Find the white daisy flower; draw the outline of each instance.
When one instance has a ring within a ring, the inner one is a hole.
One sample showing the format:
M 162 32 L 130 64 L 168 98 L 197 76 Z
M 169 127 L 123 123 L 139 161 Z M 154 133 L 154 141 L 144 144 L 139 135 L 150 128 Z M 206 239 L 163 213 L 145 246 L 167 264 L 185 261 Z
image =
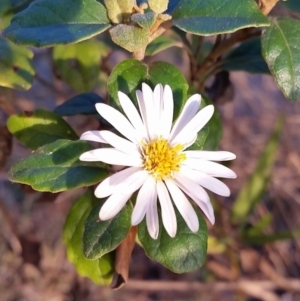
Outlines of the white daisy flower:
M 142 91 L 138 90 L 136 93 L 140 114 L 128 96 L 121 92 L 118 92 L 119 101 L 127 118 L 117 110 L 108 105 L 102 103 L 96 104 L 96 108 L 100 115 L 110 123 L 125 139 L 109 131 L 90 131 L 83 133 L 80 139 L 108 144 L 113 148 L 100 148 L 83 153 L 79 159 L 83 161 L 99 161 L 109 164 L 127 167 L 102 181 L 95 190 L 95 196 L 99 198 L 108 197 L 101 209 L 99 215 L 101 220 L 111 219 L 119 213 L 134 192 L 138 191 L 136 200 L 131 219 L 132 225 L 138 225 L 146 215 L 146 223 L 150 236 L 155 239 L 158 237 L 159 227 L 157 205 L 157 198 L 160 204 L 163 224 L 167 232 L 171 237 L 175 237 L 177 230 L 177 223 L 174 208 L 174 204 L 186 222 L 191 231 L 197 232 L 199 228 L 199 222 L 193 207 L 187 197 L 191 198 L 200 208 L 213 225 L 215 221 L 214 212 L 208 195 L 204 188 L 222 196 L 230 196 L 230 188 L 214 177 L 229 178 L 236 178 L 236 174 L 228 168 L 212 161 L 222 161 L 231 160 L 236 158 L 235 154 L 224 151 L 191 151 L 186 149 L 194 143 L 198 133 L 212 117 L 214 110 L 213 106 L 209 105 L 199 111 L 201 96 L 197 93 L 188 99 L 179 117 L 172 127 L 174 105 L 172 91 L 168 84 L 164 87 L 159 83 L 153 91 L 147 84 L 142 84 Z

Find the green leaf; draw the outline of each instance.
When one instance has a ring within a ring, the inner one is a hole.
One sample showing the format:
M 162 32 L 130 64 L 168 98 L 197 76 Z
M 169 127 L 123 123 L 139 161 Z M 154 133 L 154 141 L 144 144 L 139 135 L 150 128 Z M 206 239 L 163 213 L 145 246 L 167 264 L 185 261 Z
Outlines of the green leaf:
M 115 26 L 109 31 L 113 42 L 130 52 L 133 52 L 139 50 L 143 47 L 147 45 L 150 33 L 149 30 L 135 26 L 135 25 L 120 24 L 116 26 Z
M 97 83 L 100 70 L 99 67 L 101 55 L 106 53 L 107 49 L 107 46 L 100 42 L 95 40 L 91 40 L 69 45 L 61 45 L 54 48 L 53 54 L 54 64 L 57 72 L 63 80 L 64 80 L 74 89 L 79 92 L 89 92 L 94 88 Z
M 97 284 L 109 284 L 112 278 L 112 275 L 114 271 L 114 257 L 112 253 L 107 254 L 97 260 L 90 260 L 86 259 L 83 253 L 83 245 L 82 240 L 84 229 L 84 224 L 87 217 L 94 205 L 98 203 L 99 201 L 89 190 L 74 203 L 69 212 L 63 230 L 63 239 L 67 248 L 67 254 L 68 260 L 74 264 L 79 275 L 90 278 L 94 282 Z
M 182 44 L 179 42 L 169 37 L 164 36 L 160 36 L 155 39 L 147 46 L 145 54 L 147 56 L 152 56 L 160 52 L 169 48 L 177 46 L 178 47 L 182 47 Z
M 16 163 L 11 169 L 9 173 L 10 180 L 14 182 L 30 185 L 34 189 L 40 191 L 58 192 L 68 190 L 79 187 L 89 186 L 97 183 L 104 179 L 109 174 L 104 164 L 92 162 L 83 162 L 79 160 L 79 156 L 83 153 L 93 149 L 91 145 L 84 141 L 57 140 L 57 141 L 40 148 L 27 157 Z
M 233 32 L 243 28 L 268 26 L 269 24 L 268 18 L 262 14 L 253 0 L 232 0 L 228 1 L 218 0 L 211 1 L 211 0 L 192 0 L 188 1 L 180 1 L 172 15 L 173 24 L 182 30 L 191 33 L 204 36 L 225 33 Z
M 70 125 L 63 120 L 60 116 L 51 112 L 42 110 L 38 110 L 32 113 L 24 113 L 17 115 L 13 115 L 9 118 L 7 122 L 7 126 L 10 132 L 22 143 L 29 148 L 33 150 L 50 143 L 54 142 L 59 139 L 77 140 L 78 136 L 70 126 Z
M 288 99 L 294 101 L 300 99 L 300 42 L 299 38 L 300 34 L 300 22 L 296 20 L 287 18 L 280 18 L 272 20 L 271 26 L 265 30 L 262 36 L 262 53 L 268 65 L 271 72 L 275 78 L 278 85 Z
M 131 221 L 132 207 L 129 201 L 118 215 L 111 219 L 106 221 L 99 221 L 99 212 L 103 204 L 103 203 L 95 207 L 91 212 L 86 221 L 85 226 L 85 230 L 83 236 L 83 251 L 86 258 L 91 259 L 97 259 L 110 252 L 116 249 L 121 242 L 125 239 L 130 230 L 131 226 Z
M 250 73 L 260 73 L 269 74 L 270 72 L 268 67 L 261 53 L 261 38 L 256 38 L 248 41 L 244 42 L 237 47 L 230 51 L 222 61 L 221 69 L 229 71 L 246 71 Z
M 106 6 L 108 15 L 110 19 L 113 23 L 127 23 L 129 18 L 130 20 L 130 16 L 133 10 L 135 0 L 104 0 L 105 6 Z
M 27 90 L 31 87 L 34 77 L 35 72 L 32 61 L 33 55 L 32 51 L 24 47 L 20 47 L 15 45 L 9 41 L 0 36 L 0 86 L 22 90 Z
M 104 6 L 95 0 L 62 0 L 58 1 L 48 0 L 36 0 L 28 8 L 14 16 L 10 25 L 4 31 L 4 35 L 17 44 L 30 45 L 38 47 L 43 47 L 82 41 L 92 37 L 102 32 L 110 27 L 110 22 L 107 16 L 106 10 Z
M 280 4 L 289 9 L 296 12 L 300 12 L 300 4 L 299 0 L 290 0 L 286 1 L 280 1 Z
M 265 191 L 267 185 L 269 181 L 271 173 L 271 168 L 275 159 L 275 156 L 277 152 L 279 142 L 280 134 L 283 124 L 283 120 L 281 117 L 277 122 L 277 123 L 271 136 L 262 154 L 259 159 L 257 166 L 252 175 L 243 187 L 236 199 L 233 205 L 231 217 L 232 222 L 244 225 L 247 221 L 250 214 L 254 208 L 256 204 L 260 202 Z
M 70 116 L 80 114 L 87 115 L 91 115 L 98 114 L 98 113 L 95 107 L 95 104 L 99 103 L 103 103 L 105 102 L 103 98 L 98 95 L 94 93 L 83 93 L 85 94 L 80 94 L 73 97 L 62 104 L 58 106 L 54 109 L 54 112 L 62 116 Z
M 207 249 L 207 228 L 206 223 L 202 216 L 197 212 L 200 226 L 198 231 L 194 233 L 190 230 L 176 209 L 176 213 L 178 230 L 176 235 L 173 239 L 168 235 L 162 224 L 161 218 L 159 215 L 159 234 L 157 239 L 155 240 L 151 238 L 148 232 L 145 219 L 138 225 L 138 237 L 147 255 L 153 260 L 157 261 L 175 273 L 184 273 L 194 271 L 200 268 L 203 264 L 205 262 Z
M 169 85 L 173 91 L 174 103 L 174 119 L 176 119 L 184 104 L 187 98 L 188 83 L 186 81 L 184 77 L 178 69 L 171 64 L 164 62 L 156 62 L 146 65 L 134 59 L 130 59 L 122 62 L 114 68 L 108 80 L 108 88 L 110 103 L 116 108 L 122 111 L 117 95 L 118 91 L 122 91 L 130 97 L 133 102 L 137 105 L 135 93 L 137 89 L 141 89 L 141 84 L 144 82 L 148 83 L 153 89 L 156 84 Z
M 167 10 L 168 6 L 168 4 L 169 0 L 148 0 L 148 2 L 150 9 L 156 13 L 162 13 Z
M 141 26 L 142 28 L 150 30 L 153 26 L 155 23 L 157 16 L 158 15 L 152 12 L 146 12 L 148 13 L 140 14 L 141 13 L 134 14 L 131 16 L 131 20 Z

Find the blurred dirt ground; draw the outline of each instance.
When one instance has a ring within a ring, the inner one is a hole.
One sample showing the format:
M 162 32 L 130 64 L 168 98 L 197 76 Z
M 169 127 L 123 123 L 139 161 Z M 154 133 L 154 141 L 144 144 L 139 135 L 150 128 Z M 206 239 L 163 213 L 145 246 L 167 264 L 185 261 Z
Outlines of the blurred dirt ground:
M 299 236 L 291 240 L 282 241 L 259 248 L 252 248 L 241 245 L 240 249 L 226 251 L 225 254 L 209 254 L 206 265 L 199 271 L 183 275 L 173 274 L 158 264 L 151 261 L 138 246 L 134 249 L 130 269 L 130 280 L 128 285 L 118 291 L 114 291 L 107 287 L 96 286 L 92 282 L 77 275 L 72 264 L 66 260 L 65 248 L 61 239 L 62 230 L 66 215 L 73 201 L 81 194 L 83 190 L 76 190 L 55 195 L 47 193 L 38 193 L 25 186 L 10 183 L 7 179 L 7 172 L 11 164 L 30 152 L 14 140 L 11 153 L 11 140 L 4 127 L 0 128 L 0 164 L 4 166 L 0 174 L 0 301 L 112 301 L 128 301 L 133 299 L 142 301 L 195 300 L 215 301 L 223 300 L 233 301 L 238 300 L 295 301 L 300 300 L 300 253 L 300 241 Z M 231 151 L 237 154 L 237 158 L 230 167 L 238 174 L 238 179 L 226 181 L 232 192 L 231 198 L 216 198 L 217 202 L 222 206 L 224 212 L 211 230 L 215 234 L 217 229 L 226 225 L 232 203 L 241 188 L 253 170 L 279 115 L 285 113 L 285 124 L 271 181 L 262 203 L 256 209 L 252 220 L 256 220 L 271 212 L 275 220 L 270 230 L 274 231 L 295 229 L 300 227 L 300 103 L 291 103 L 285 99 L 270 76 L 250 75 L 240 72 L 231 73 L 231 80 L 234 86 L 232 100 L 218 106 L 223 120 L 224 131 L 220 149 Z M 2 91 L 0 99 L 13 100 L 13 106 L 7 105 L 5 114 L 0 109 L 0 119 L 3 126 L 8 114 L 38 108 L 52 109 L 75 92 L 54 78 L 47 50 L 37 50 L 35 58 L 37 72 L 39 77 L 28 92 L 18 92 Z M 79 134 L 96 126 L 94 122 L 83 116 L 68 118 Z M 227 260 L 231 255 L 227 252 L 237 255 L 239 262 Z M 165 60 L 170 59 L 166 51 L 159 55 Z

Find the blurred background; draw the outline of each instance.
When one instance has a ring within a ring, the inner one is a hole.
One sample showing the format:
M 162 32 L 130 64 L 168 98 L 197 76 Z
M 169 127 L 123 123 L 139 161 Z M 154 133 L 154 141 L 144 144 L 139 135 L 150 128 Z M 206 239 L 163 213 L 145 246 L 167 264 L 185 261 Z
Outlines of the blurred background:
M 23 157 L 29 155 L 30 151 L 12 138 L 5 125 L 8 117 L 13 114 L 38 109 L 51 110 L 79 92 L 64 81 L 60 68 L 55 63 L 52 49 L 33 49 L 36 73 L 33 85 L 30 90 L 21 92 L 16 90 L 0 88 L 0 282 L 0 301 L 80 301 L 109 300 L 125 301 L 133 299 L 142 301 L 195 300 L 212 301 L 216 300 L 241 301 L 245 300 L 288 301 L 300 301 L 300 103 L 287 101 L 276 85 L 272 77 L 264 74 L 250 74 L 238 71 L 225 74 L 226 84 L 213 98 L 215 106 L 219 109 L 223 128 L 223 133 L 219 148 L 233 152 L 238 156 L 230 166 L 238 175 L 238 179 L 225 181 L 232 191 L 230 198 L 212 197 L 216 215 L 216 224 L 210 228 L 209 245 L 207 261 L 203 268 L 191 274 L 177 275 L 147 258 L 143 250 L 137 244 L 133 252 L 130 269 L 130 279 L 127 285 L 116 291 L 104 286 L 100 286 L 78 275 L 74 267 L 66 258 L 66 251 L 61 236 L 66 216 L 72 204 L 85 190 L 79 189 L 57 194 L 35 192 L 28 186 L 10 183 L 7 176 L 10 167 Z M 125 52 L 117 50 L 102 57 L 99 67 L 100 72 L 95 78 L 95 92 L 106 98 L 106 84 L 107 76 L 115 65 L 129 56 Z M 160 60 L 175 64 L 189 78 L 189 60 L 181 48 L 171 48 L 146 59 L 146 63 Z M 66 118 L 79 135 L 85 131 L 97 127 L 98 121 L 86 115 Z M 68 66 L 71 72 L 77 72 L 76 61 L 70 61 Z M 207 93 L 215 92 L 217 88 L 213 86 Z M 104 39 L 105 35 L 99 35 L 98 40 Z M 280 7 L 280 14 L 287 13 Z

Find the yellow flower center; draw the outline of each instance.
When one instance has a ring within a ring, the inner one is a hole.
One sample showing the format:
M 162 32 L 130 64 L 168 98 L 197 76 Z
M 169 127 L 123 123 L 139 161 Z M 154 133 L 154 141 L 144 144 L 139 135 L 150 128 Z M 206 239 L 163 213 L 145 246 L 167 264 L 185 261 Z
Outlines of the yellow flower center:
M 143 161 L 143 167 L 158 180 L 162 180 L 166 178 L 172 177 L 172 173 L 179 171 L 180 165 L 186 158 L 186 155 L 182 153 L 184 146 L 179 144 L 172 147 L 170 146 L 168 141 L 163 139 L 160 137 L 155 140 L 153 140 L 146 144 L 142 145 Z

